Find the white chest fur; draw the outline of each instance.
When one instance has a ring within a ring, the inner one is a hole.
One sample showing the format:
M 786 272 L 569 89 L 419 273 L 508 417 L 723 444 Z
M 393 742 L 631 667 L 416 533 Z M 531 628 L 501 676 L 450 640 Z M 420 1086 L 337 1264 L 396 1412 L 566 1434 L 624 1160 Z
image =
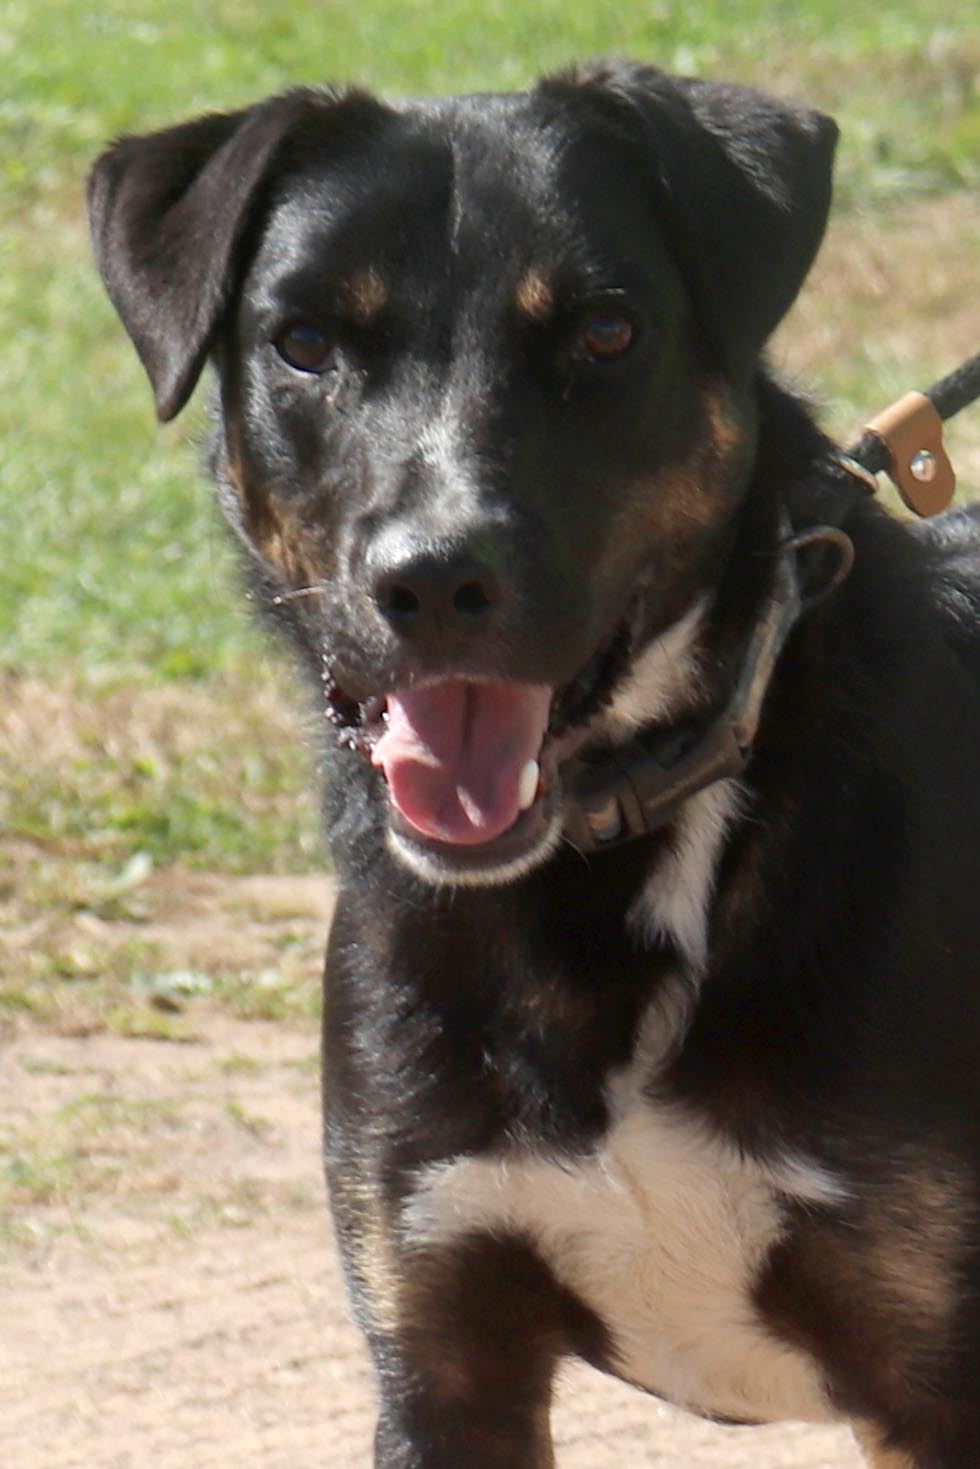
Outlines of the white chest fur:
M 642 1044 L 635 1061 L 609 1088 L 613 1122 L 597 1151 L 581 1158 L 558 1160 L 516 1151 L 506 1156 L 460 1158 L 428 1169 L 405 1213 L 406 1233 L 414 1242 L 436 1244 L 473 1231 L 514 1232 L 532 1241 L 557 1278 L 597 1312 L 612 1335 L 619 1375 L 673 1402 L 710 1415 L 761 1421 L 795 1417 L 821 1422 L 833 1417 L 816 1364 L 769 1333 L 753 1308 L 751 1289 L 764 1259 L 782 1231 L 780 1194 L 824 1201 L 840 1195 L 831 1179 L 793 1159 L 771 1168 L 745 1159 L 677 1113 L 652 1105 L 642 1092 L 650 1073 Z

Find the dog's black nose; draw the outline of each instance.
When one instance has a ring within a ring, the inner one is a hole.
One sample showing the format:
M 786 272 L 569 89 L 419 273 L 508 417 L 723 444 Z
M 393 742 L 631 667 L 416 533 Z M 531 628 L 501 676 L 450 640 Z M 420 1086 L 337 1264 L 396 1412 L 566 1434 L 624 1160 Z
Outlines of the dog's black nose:
M 428 548 L 423 552 L 402 556 L 391 564 L 377 568 L 374 583 L 374 599 L 381 613 L 399 634 L 418 637 L 474 629 L 502 599 L 501 582 L 491 567 L 468 553 L 452 549 L 446 552 Z

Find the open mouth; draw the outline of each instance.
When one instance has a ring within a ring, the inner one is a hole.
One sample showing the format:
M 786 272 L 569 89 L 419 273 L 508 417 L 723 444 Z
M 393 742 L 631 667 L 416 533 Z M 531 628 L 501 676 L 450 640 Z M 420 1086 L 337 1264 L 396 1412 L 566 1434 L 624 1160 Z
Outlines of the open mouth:
M 399 688 L 359 703 L 350 698 L 333 678 L 325 662 L 324 685 L 327 715 L 343 741 L 362 752 L 385 777 L 389 798 L 389 825 L 399 842 L 454 870 L 488 871 L 528 857 L 555 832 L 562 800 L 560 766 L 584 743 L 590 726 L 609 702 L 632 657 L 640 619 L 640 598 L 633 598 L 627 612 L 579 673 L 562 687 L 456 676 Z

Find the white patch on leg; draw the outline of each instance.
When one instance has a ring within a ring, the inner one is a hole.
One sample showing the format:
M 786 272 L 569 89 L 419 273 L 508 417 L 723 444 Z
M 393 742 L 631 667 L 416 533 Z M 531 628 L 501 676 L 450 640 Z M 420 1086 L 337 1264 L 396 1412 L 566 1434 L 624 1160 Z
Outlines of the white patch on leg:
M 744 1156 L 679 1109 L 653 1104 L 645 1093 L 662 1044 L 663 1025 L 655 1003 L 631 1064 L 612 1079 L 608 1088 L 610 1126 L 598 1148 L 582 1157 L 553 1157 L 515 1149 L 499 1155 L 460 1158 L 426 1168 L 402 1217 L 406 1243 L 432 1247 L 471 1233 L 517 1235 L 531 1242 L 559 1280 L 597 1313 L 611 1336 L 617 1374 L 679 1405 L 714 1416 L 759 1422 L 788 1418 L 827 1421 L 836 1417 L 816 1362 L 769 1332 L 752 1302 L 754 1283 L 784 1228 L 783 1197 L 789 1194 L 822 1202 L 841 1197 L 839 1186 L 822 1170 L 794 1156 L 764 1164 Z

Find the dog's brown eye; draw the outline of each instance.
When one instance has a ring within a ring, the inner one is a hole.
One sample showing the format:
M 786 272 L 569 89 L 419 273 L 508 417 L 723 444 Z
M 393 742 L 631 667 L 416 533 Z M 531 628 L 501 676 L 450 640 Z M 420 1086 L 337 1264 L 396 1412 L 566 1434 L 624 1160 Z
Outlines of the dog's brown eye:
M 310 325 L 300 323 L 291 327 L 280 336 L 275 344 L 280 356 L 291 366 L 301 371 L 318 374 L 326 368 L 333 346 L 322 331 Z
M 629 349 L 634 339 L 635 332 L 633 324 L 625 315 L 612 311 L 595 311 L 586 316 L 579 327 L 578 338 L 582 350 L 593 360 L 604 360 L 620 356 Z

